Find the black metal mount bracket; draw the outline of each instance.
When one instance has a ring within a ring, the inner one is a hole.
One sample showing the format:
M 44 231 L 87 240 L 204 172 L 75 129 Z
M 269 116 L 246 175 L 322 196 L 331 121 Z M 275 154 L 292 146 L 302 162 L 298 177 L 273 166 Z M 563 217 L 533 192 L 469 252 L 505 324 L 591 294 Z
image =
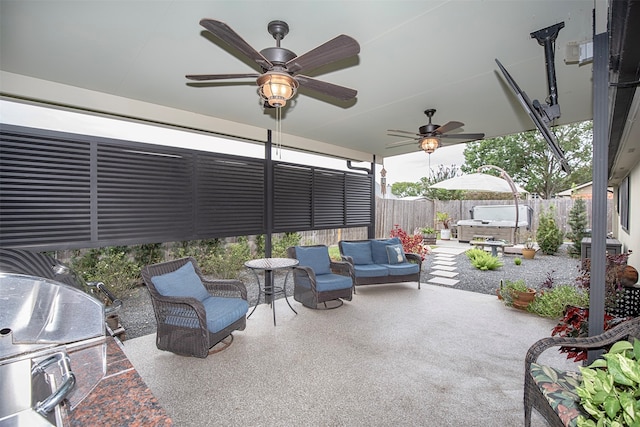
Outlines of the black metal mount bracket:
M 549 96 L 546 104 L 541 104 L 538 100 L 534 100 L 532 103 L 543 119 L 548 124 L 560 117 L 561 113 L 558 101 L 557 85 L 555 71 L 555 65 L 554 44 L 557 38 L 559 32 L 565 25 L 564 21 L 543 29 L 530 33 L 531 38 L 535 38 L 540 45 L 544 47 L 548 89 Z

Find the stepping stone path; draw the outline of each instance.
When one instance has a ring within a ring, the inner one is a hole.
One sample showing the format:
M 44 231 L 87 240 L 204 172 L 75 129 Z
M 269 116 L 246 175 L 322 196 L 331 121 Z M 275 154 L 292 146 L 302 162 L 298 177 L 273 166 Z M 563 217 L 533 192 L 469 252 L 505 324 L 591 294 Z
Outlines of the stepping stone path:
M 441 246 L 432 249 L 432 254 L 433 260 L 429 274 L 433 276 L 426 282 L 430 283 L 448 286 L 454 286 L 460 281 L 454 278 L 458 276 L 456 263 L 457 255 L 465 252 L 468 248 L 451 247 Z

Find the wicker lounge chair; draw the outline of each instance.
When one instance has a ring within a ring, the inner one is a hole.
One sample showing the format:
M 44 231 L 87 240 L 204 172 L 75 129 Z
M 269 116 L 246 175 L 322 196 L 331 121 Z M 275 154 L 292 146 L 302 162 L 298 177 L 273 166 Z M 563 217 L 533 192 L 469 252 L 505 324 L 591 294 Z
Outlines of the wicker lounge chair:
M 248 310 L 247 292 L 243 283 L 237 280 L 208 280 L 203 277 L 194 258 L 189 257 L 181 259 L 148 266 L 142 268 L 142 277 L 150 293 L 157 322 L 157 331 L 156 344 L 158 349 L 170 351 L 177 354 L 205 358 L 216 344 L 224 340 L 225 348 L 232 342 L 233 337 L 231 333 L 235 330 L 244 330 L 246 325 L 246 314 Z
M 351 300 L 353 291 L 353 275 L 349 263 L 332 261 L 329 256 L 328 247 L 324 245 L 315 245 L 311 246 L 302 246 L 288 247 L 287 252 L 288 257 L 296 259 L 300 262 L 293 270 L 294 276 L 294 299 L 307 307 L 315 309 L 320 308 L 336 308 L 342 305 L 344 300 Z
M 547 374 L 542 371 L 553 367 L 537 365 L 537 359 L 544 351 L 552 347 L 571 347 L 587 349 L 605 349 L 614 343 L 621 340 L 632 340 L 634 337 L 640 339 L 640 317 L 625 322 L 597 336 L 581 338 L 555 337 L 542 338 L 530 347 L 526 355 L 525 364 L 524 403 L 525 427 L 529 427 L 531 423 L 531 413 L 533 407 L 544 417 L 551 426 L 558 427 L 564 426 L 581 414 L 582 409 L 579 405 L 579 399 L 574 391 L 574 385 L 581 381 L 580 374 L 576 372 L 568 372 L 554 369 L 555 382 L 551 383 Z M 561 407 L 562 415 L 558 414 L 558 407 Z

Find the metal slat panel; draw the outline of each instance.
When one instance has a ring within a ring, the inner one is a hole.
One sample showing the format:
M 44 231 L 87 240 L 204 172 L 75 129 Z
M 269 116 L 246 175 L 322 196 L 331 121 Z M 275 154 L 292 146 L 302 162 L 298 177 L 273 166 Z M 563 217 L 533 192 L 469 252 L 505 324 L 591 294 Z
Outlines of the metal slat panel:
M 0 124 L 0 246 L 37 248 L 43 250 L 200 239 L 264 233 L 266 229 L 265 160 L 87 136 Z M 274 161 L 274 231 L 293 231 L 366 225 L 371 221 L 371 178 L 365 175 Z
M 250 234 L 263 234 L 265 227 L 264 178 L 264 160 L 251 159 L 232 156 L 206 155 L 198 156 L 197 201 L 198 232 L 217 237 Z
M 373 220 L 371 205 L 372 193 L 371 187 L 373 178 L 369 175 L 349 174 L 346 178 L 346 226 L 365 226 L 371 224 Z
M 54 244 L 61 239 L 72 242 L 90 241 L 90 186 L 88 180 L 90 173 L 90 147 L 87 141 L 67 141 L 59 137 L 45 136 L 39 137 L 8 131 L 3 126 L 1 134 L 0 159 L 0 246 L 20 245 L 26 242 L 42 245 Z
M 129 236 L 152 237 L 171 239 L 180 239 L 193 234 L 193 211 L 192 156 L 156 151 L 152 152 L 133 150 L 117 145 L 99 143 L 97 153 L 97 187 L 98 205 L 97 228 L 99 240 L 113 240 Z
M 309 229 L 313 226 L 312 221 L 312 191 L 313 181 L 312 168 L 282 163 L 276 163 L 274 166 L 274 231 L 293 231 Z
M 329 228 L 330 227 L 341 228 L 345 222 L 345 174 L 341 172 L 330 171 L 318 169 L 314 171 L 313 222 L 315 227 Z

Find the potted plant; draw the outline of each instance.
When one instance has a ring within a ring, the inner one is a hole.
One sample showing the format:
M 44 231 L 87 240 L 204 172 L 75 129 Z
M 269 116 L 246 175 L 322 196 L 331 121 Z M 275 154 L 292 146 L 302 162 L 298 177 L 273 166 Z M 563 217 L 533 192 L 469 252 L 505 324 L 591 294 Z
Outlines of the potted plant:
M 437 212 L 436 215 L 437 222 L 441 223 L 443 227 L 440 231 L 442 240 L 450 240 L 451 236 L 450 224 L 451 220 L 450 215 L 446 212 Z
M 423 244 L 428 245 L 435 245 L 436 243 L 437 234 L 435 229 L 431 227 L 424 227 L 420 229 L 420 231 L 423 237 Z
M 524 259 L 534 259 L 536 251 L 538 250 L 535 248 L 535 244 L 532 233 L 526 233 L 522 251 L 522 255 Z
M 506 280 L 503 284 L 501 281 L 500 294 L 501 298 L 507 306 L 512 306 L 519 309 L 526 310 L 529 304 L 534 301 L 536 294 L 536 290 L 528 287 L 523 279 L 519 279 L 515 281 Z
M 588 416 L 580 415 L 577 420 L 577 425 L 581 427 L 610 426 L 635 426 L 640 425 L 640 373 L 640 342 L 637 338 L 633 342 L 627 341 L 617 341 L 602 358 L 595 361 L 588 367 L 579 367 L 582 379 L 576 390 L 577 394 L 580 398 L 580 404 Z

